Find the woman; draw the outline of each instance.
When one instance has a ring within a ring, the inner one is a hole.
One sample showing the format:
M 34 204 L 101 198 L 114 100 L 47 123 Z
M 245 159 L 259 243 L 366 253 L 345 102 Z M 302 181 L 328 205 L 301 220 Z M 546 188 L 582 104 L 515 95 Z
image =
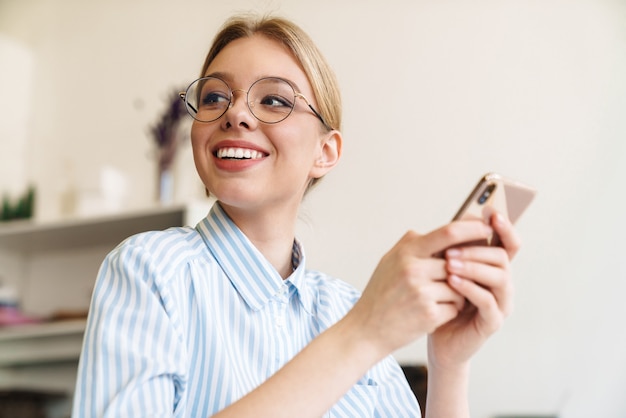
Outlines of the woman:
M 424 235 L 409 232 L 381 259 L 362 295 L 349 285 L 321 273 L 305 269 L 305 255 L 294 234 L 300 202 L 308 189 L 338 163 L 342 149 L 340 98 L 334 75 L 309 37 L 294 24 L 284 19 L 240 17 L 229 20 L 215 38 L 199 78 L 182 96 L 194 120 L 191 135 L 196 168 L 207 189 L 219 201 L 195 228 L 178 228 L 135 235 L 116 248 L 103 262 L 94 292 L 80 365 L 73 412 L 75 417 L 117 416 L 209 417 L 419 417 L 419 407 L 391 352 L 419 338 L 428 337 L 429 381 L 427 417 L 468 417 L 467 390 L 470 358 L 499 326 L 512 307 L 510 260 L 520 247 L 514 229 L 504 217 L 495 214 L 489 226 L 479 221 L 457 221 Z M 457 245 L 489 237 L 494 231 L 501 237 L 503 248 Z M 445 257 L 433 257 L 445 250 Z

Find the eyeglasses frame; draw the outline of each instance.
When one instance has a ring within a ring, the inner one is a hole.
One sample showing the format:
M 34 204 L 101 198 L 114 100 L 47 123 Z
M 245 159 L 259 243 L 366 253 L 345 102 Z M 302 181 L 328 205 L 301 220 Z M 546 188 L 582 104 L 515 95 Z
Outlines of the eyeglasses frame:
M 205 76 L 197 79 L 190 83 L 186 90 L 178 93 L 180 98 L 185 104 L 185 107 L 188 113 L 196 120 L 203 123 L 208 123 L 213 122 L 221 118 L 233 105 L 234 92 L 238 91 L 246 94 L 246 104 L 253 117 L 263 123 L 268 124 L 275 124 L 281 122 L 289 117 L 295 107 L 295 102 L 291 110 L 283 119 L 281 119 L 275 122 L 267 122 L 258 118 L 252 110 L 248 98 L 250 88 L 260 81 L 268 79 L 275 79 L 283 81 L 291 87 L 294 93 L 294 98 L 300 98 L 304 100 L 308 107 L 329 131 L 332 129 L 322 116 L 312 105 L 306 97 L 306 96 L 296 90 L 292 83 L 285 79 L 280 77 L 263 77 L 253 82 L 248 90 L 238 89 L 232 89 L 227 82 L 218 77 L 212 76 Z M 229 102 L 223 113 L 216 118 L 209 121 L 204 121 L 196 118 L 196 116 L 190 111 L 190 107 L 197 115 L 198 111 L 187 100 L 187 93 L 190 87 L 201 80 L 212 78 L 222 81 L 228 88 L 230 93 Z

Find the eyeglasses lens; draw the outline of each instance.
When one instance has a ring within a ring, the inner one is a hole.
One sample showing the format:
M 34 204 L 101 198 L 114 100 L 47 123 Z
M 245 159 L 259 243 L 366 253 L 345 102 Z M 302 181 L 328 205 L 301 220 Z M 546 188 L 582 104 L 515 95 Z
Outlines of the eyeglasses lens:
M 275 78 L 266 78 L 258 81 L 251 86 L 248 95 L 250 109 L 256 118 L 267 123 L 276 123 L 281 121 L 288 117 L 292 111 L 294 106 L 295 94 L 291 85 L 283 80 Z

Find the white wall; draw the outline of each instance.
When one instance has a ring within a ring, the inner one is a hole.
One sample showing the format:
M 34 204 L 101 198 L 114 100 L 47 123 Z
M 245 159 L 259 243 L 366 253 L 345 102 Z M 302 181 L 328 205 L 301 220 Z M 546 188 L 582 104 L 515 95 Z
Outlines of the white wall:
M 0 161 L 0 195 L 4 197 L 5 193 L 13 201 L 22 196 L 28 186 L 26 171 L 27 140 L 28 136 L 27 127 L 27 121 L 29 112 L 30 84 L 32 79 L 33 59 L 31 51 L 18 40 L 10 38 L 0 32 L 0 114 L 2 118 L 0 125 L 1 154 Z
M 426 231 L 447 222 L 482 172 L 494 170 L 536 186 L 540 192 L 533 206 L 518 225 L 526 246 L 515 261 L 517 296 L 515 313 L 475 360 L 471 393 L 474 417 L 485 418 L 501 413 L 559 413 L 562 418 L 626 416 L 626 332 L 622 323 L 626 315 L 626 258 L 624 252 L 626 197 L 626 5 L 619 0 L 471 1 L 343 1 L 319 0 L 315 2 L 238 0 L 229 2 L 191 1 L 90 1 L 4 0 L 0 2 L 0 34 L 30 48 L 35 59 L 31 119 L 27 125 L 29 152 L 26 173 L 37 182 L 40 197 L 37 216 L 50 219 L 60 216 L 59 196 L 68 183 L 67 165 L 75 168 L 74 184 L 84 193 L 97 189 L 100 167 L 114 166 L 130 179 L 129 208 L 152 204 L 155 166 L 150 158 L 151 138 L 146 134 L 170 92 L 195 78 L 216 28 L 233 10 L 277 11 L 297 21 L 314 37 L 336 70 L 343 88 L 345 153 L 342 163 L 307 200 L 301 230 L 311 265 L 363 287 L 380 257 L 408 228 Z M 402 362 L 424 361 L 425 352 L 422 341 L 396 353 Z M 0 168 L 12 159 L 0 150 Z

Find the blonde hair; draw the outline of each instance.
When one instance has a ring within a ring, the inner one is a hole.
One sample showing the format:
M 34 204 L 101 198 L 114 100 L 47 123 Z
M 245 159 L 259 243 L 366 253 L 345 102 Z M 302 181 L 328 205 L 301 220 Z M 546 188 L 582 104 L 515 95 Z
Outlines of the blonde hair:
M 202 68 L 201 77 L 205 75 L 209 66 L 222 49 L 234 40 L 259 34 L 282 44 L 292 53 L 301 66 L 312 88 L 317 107 L 316 109 L 331 128 L 341 130 L 342 108 L 340 92 L 336 76 L 319 50 L 307 33 L 294 23 L 286 19 L 272 16 L 236 15 L 227 20 L 215 37 Z

